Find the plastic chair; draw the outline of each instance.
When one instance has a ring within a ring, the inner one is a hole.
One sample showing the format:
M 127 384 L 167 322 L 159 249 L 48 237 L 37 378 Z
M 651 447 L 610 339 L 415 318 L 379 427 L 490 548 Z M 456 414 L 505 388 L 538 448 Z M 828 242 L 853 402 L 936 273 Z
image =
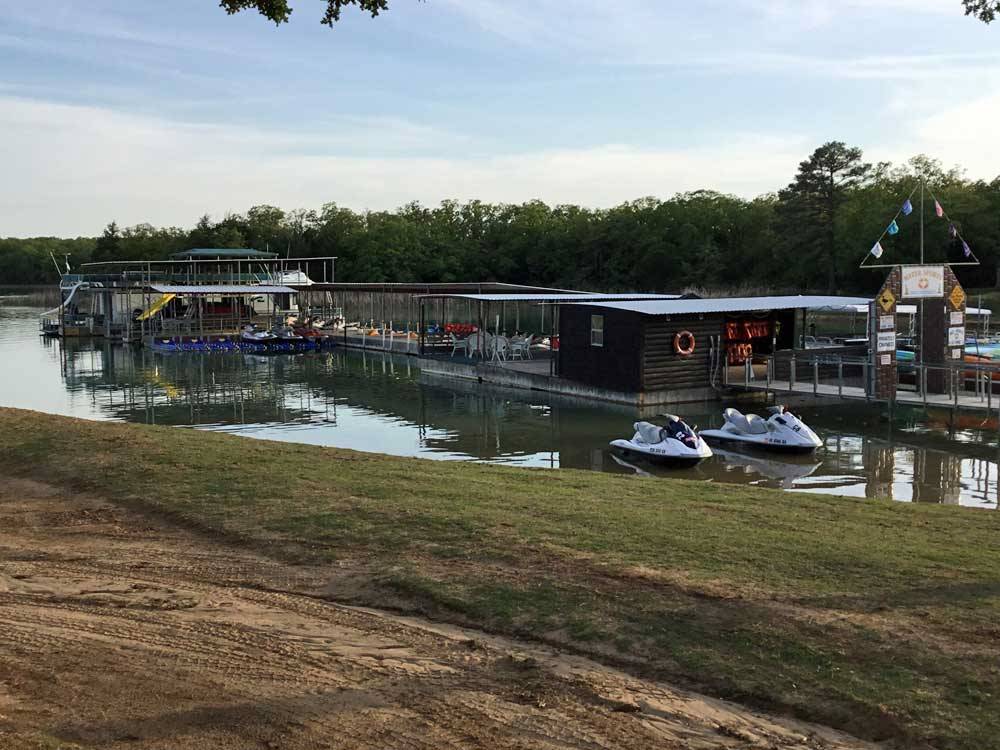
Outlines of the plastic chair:
M 463 339 L 458 339 L 454 333 L 449 333 L 450 341 L 453 347 L 451 354 L 452 358 L 458 351 L 462 351 L 464 356 L 469 356 L 468 352 L 469 338 Z
M 522 337 L 516 337 L 510 340 L 511 354 L 511 359 L 532 359 L 531 348 L 534 338 L 533 333 Z
M 467 356 L 474 359 L 477 354 L 481 355 L 480 346 L 480 333 L 474 333 L 465 339 L 467 350 Z
M 509 357 L 511 353 L 511 345 L 509 339 L 504 336 L 495 336 L 489 344 L 490 357 L 491 361 L 506 361 Z

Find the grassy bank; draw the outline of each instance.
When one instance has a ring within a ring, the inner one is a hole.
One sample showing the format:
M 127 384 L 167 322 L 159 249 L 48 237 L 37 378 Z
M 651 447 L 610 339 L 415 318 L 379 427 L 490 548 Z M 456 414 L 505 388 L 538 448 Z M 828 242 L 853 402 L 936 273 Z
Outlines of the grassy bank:
M 36 478 L 164 514 L 282 557 L 330 565 L 334 595 L 373 605 L 393 605 L 499 631 L 559 642 L 644 673 L 763 707 L 780 709 L 875 739 L 892 739 L 902 745 L 976 749 L 993 746 L 1000 733 L 1000 514 L 947 507 L 879 503 L 712 484 L 424 461 L 266 442 L 172 428 L 90 423 L 14 410 L 0 410 L 0 472 Z

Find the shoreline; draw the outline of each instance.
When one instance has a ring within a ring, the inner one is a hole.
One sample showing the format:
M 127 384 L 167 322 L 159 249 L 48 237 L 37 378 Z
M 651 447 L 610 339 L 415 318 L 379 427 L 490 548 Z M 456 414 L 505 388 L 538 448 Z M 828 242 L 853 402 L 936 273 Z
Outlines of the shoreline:
M 204 540 L 202 559 L 210 566 L 237 553 L 258 555 L 297 572 L 322 571 L 324 597 L 346 604 L 392 610 L 575 653 L 653 680 L 824 725 L 870 740 L 960 748 L 983 747 L 998 729 L 991 705 L 999 681 L 989 666 L 998 662 L 996 592 L 1000 590 L 1000 517 L 967 509 L 867 501 L 673 480 L 649 480 L 566 469 L 559 472 L 389 457 L 168 428 L 91 422 L 3 408 L 0 413 L 0 474 L 12 481 L 44 480 L 61 493 L 92 498 L 146 520 L 151 528 L 186 528 Z

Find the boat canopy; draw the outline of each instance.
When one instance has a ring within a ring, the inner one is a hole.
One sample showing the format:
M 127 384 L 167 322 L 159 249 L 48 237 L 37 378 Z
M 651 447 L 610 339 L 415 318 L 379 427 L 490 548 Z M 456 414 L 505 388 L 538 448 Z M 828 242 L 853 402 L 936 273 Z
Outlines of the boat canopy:
M 201 260 L 230 259 L 234 260 L 249 259 L 274 259 L 278 257 L 278 253 L 267 252 L 246 248 L 195 248 L 171 255 L 170 257 L 181 260 Z
M 222 284 L 190 285 L 177 285 L 151 284 L 151 289 L 164 295 L 168 294 L 192 296 L 207 295 L 237 296 L 275 294 L 297 294 L 296 290 L 286 286 L 270 285 L 232 285 Z

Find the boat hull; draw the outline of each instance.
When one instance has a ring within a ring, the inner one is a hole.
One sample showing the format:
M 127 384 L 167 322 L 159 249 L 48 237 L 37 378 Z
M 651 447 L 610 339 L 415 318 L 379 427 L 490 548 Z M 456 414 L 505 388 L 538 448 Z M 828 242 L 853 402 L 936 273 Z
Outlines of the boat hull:
M 628 440 L 619 439 L 611 442 L 611 447 L 631 457 L 640 457 L 664 466 L 687 467 L 696 465 L 705 459 L 711 456 L 711 452 L 701 453 L 692 452 L 684 454 L 665 451 L 652 446 L 640 445 Z
M 701 430 L 698 434 L 705 440 L 752 446 L 771 452 L 791 454 L 807 454 L 815 452 L 819 446 L 811 444 L 794 444 L 779 438 L 773 438 L 768 435 L 745 435 L 725 430 Z

